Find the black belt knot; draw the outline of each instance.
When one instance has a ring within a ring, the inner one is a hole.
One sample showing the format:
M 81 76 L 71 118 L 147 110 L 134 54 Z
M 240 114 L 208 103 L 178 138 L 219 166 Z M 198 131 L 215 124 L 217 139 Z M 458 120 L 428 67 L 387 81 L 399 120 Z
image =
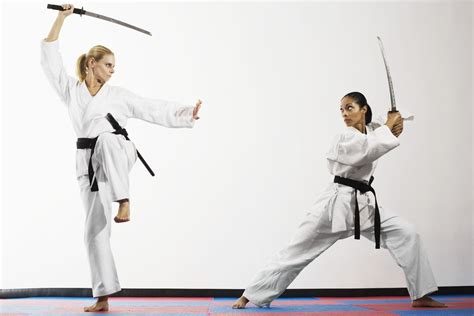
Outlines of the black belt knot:
M 355 207 L 354 224 L 355 230 L 354 235 L 355 239 L 360 239 L 360 218 L 358 202 L 357 197 L 357 191 L 360 191 L 362 193 L 371 192 L 374 194 L 375 200 L 374 229 L 375 243 L 375 248 L 378 249 L 380 248 L 380 233 L 381 227 L 380 214 L 375 191 L 371 184 L 375 178 L 371 177 L 369 183 L 366 183 L 338 176 L 335 176 L 334 183 L 345 185 L 351 187 L 355 189 Z
M 98 189 L 97 181 L 94 177 L 94 170 L 92 164 L 92 157 L 94 153 L 96 144 L 98 139 L 98 136 L 94 138 L 78 138 L 76 144 L 76 148 L 79 149 L 91 149 L 91 151 L 88 166 L 88 174 L 91 187 L 91 191 L 95 192 L 99 190 Z M 112 133 L 115 134 L 122 134 L 116 131 Z

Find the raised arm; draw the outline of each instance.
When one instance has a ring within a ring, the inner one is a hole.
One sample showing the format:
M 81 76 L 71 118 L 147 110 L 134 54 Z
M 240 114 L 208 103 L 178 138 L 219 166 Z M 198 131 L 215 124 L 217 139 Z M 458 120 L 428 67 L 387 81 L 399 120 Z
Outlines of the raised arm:
M 44 40 L 47 42 L 51 42 L 57 40 L 63 24 L 66 17 L 73 13 L 74 6 L 71 4 L 66 4 L 62 5 L 65 10 L 66 11 L 58 11 L 58 14 L 56 19 L 48 35 Z
M 64 68 L 61 56 L 59 52 L 59 48 L 58 37 L 65 18 L 73 12 L 73 5 L 63 5 L 64 8 L 71 8 L 65 11 L 59 11 L 58 15 L 47 37 L 41 41 L 41 65 L 46 76 L 51 85 L 64 103 L 68 104 L 70 97 L 70 86 L 75 84 L 78 81 L 73 77 L 69 76 Z
M 372 133 L 366 135 L 358 132 L 349 132 L 343 133 L 337 136 L 332 148 L 330 150 L 327 155 L 327 160 L 336 161 L 346 165 L 357 166 L 361 166 L 374 161 L 398 146 L 399 146 L 399 141 L 394 135 L 391 130 L 402 121 L 399 113 L 389 113 L 386 123 L 377 129 Z

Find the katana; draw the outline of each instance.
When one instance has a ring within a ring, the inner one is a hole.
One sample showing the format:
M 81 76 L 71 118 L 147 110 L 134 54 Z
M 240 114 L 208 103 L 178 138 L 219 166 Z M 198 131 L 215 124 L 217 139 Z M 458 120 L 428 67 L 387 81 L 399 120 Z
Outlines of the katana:
M 378 35 L 377 37 L 379 45 L 382 55 L 386 71 L 388 82 L 390 94 L 391 103 L 391 107 L 390 112 L 398 112 L 396 108 L 395 94 L 394 93 L 392 78 L 390 72 L 387 61 L 386 59 L 382 41 L 380 37 Z
M 152 35 L 150 32 L 130 24 L 123 22 L 119 20 L 115 19 L 102 15 L 88 11 L 84 10 L 83 8 L 79 9 L 80 8 L 74 8 L 73 13 L 77 14 L 81 15 L 79 16 L 85 15 L 104 20 L 124 26 L 135 30 L 146 34 L 151 36 Z M 65 10 L 62 6 L 58 5 L 48 4 L 46 8 L 56 10 L 62 11 L 66 11 Z

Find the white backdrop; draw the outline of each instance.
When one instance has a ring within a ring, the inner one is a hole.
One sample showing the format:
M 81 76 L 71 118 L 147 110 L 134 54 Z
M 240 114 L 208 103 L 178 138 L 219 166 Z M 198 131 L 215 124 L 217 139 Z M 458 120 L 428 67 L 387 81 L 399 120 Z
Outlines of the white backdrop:
M 76 58 L 97 43 L 111 48 L 116 54 L 116 74 L 109 84 L 123 86 L 141 95 L 193 104 L 199 97 L 204 101 L 200 120 L 192 130 L 167 129 L 132 119 L 126 127 L 138 148 L 158 174 L 153 179 L 138 161 L 131 174 L 132 222 L 113 226 L 112 243 L 122 288 L 243 288 L 274 252 L 285 246 L 317 195 L 332 180 L 326 168 L 325 153 L 334 134 L 344 126 L 339 113 L 339 99 L 349 91 L 362 91 L 376 113 L 387 111 L 389 103 L 388 86 L 375 35 L 382 36 L 392 72 L 398 104 L 416 115 L 415 122 L 407 123 L 398 149 L 381 159 L 374 184 L 381 204 L 413 222 L 422 236 L 439 286 L 473 285 L 473 166 L 472 21 L 472 2 L 440 2 L 329 3 L 321 2 L 283 3 L 261 2 L 116 3 L 81 2 L 85 9 L 127 21 L 153 32 L 152 37 L 103 21 L 75 15 L 67 19 L 60 36 L 60 45 L 66 69 L 74 75 Z M 75 137 L 65 108 L 45 78 L 39 63 L 39 41 L 46 37 L 57 14 L 42 3 L 3 3 L 2 8 L 2 183 L 0 288 L 51 287 L 90 287 L 89 270 L 82 239 L 84 215 L 75 178 Z M 301 273 L 290 288 L 348 288 L 405 287 L 403 274 L 386 250 L 375 251 L 370 241 L 348 239 L 337 243 Z

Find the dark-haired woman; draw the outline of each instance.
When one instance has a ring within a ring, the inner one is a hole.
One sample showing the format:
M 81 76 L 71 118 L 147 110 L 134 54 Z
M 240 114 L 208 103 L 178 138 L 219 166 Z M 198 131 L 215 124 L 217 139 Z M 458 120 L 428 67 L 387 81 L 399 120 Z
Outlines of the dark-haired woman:
M 63 65 L 59 49 L 58 37 L 65 18 L 73 13 L 73 5 L 63 5 L 64 11 L 60 11 L 47 38 L 41 41 L 41 63 L 48 80 L 67 108 L 75 131 L 78 137 L 76 157 L 76 171 L 86 215 L 84 238 L 90 267 L 93 296 L 97 298 L 97 303 L 83 309 L 87 312 L 109 311 L 108 296 L 121 290 L 110 244 L 111 224 L 111 210 L 112 202 L 119 202 L 118 212 L 114 219 L 117 223 L 129 221 L 130 217 L 129 194 L 129 172 L 138 157 L 134 144 L 117 131 L 106 118 L 107 113 L 112 114 L 121 127 L 125 126 L 129 118 L 135 118 L 167 127 L 193 127 L 201 105 L 199 100 L 195 106 L 186 106 L 162 100 L 143 98 L 121 87 L 106 84 L 114 73 L 115 57 L 111 50 L 101 45 L 94 46 L 88 53 L 80 56 L 77 62 L 77 79 L 68 75 Z
M 426 296 L 438 289 L 419 236 L 412 225 L 395 215 L 378 206 L 374 190 L 371 185 L 377 161 L 381 157 L 399 145 L 398 137 L 403 129 L 403 119 L 399 113 L 389 113 L 385 122 L 372 122 L 372 113 L 365 97 L 360 92 L 352 92 L 342 98 L 340 106 L 341 114 L 347 128 L 336 137 L 327 155 L 328 166 L 331 174 L 335 176 L 334 180 L 318 198 L 312 209 L 301 224 L 293 238 L 269 263 L 263 270 L 259 272 L 240 298 L 234 303 L 233 308 L 244 308 L 249 301 L 260 307 L 269 306 L 271 302 L 283 293 L 290 284 L 305 267 L 337 241 L 355 235 L 356 240 L 361 235 L 375 242 L 376 248 L 383 247 L 389 250 L 394 259 L 404 272 L 413 307 L 445 307 L 445 305 Z

